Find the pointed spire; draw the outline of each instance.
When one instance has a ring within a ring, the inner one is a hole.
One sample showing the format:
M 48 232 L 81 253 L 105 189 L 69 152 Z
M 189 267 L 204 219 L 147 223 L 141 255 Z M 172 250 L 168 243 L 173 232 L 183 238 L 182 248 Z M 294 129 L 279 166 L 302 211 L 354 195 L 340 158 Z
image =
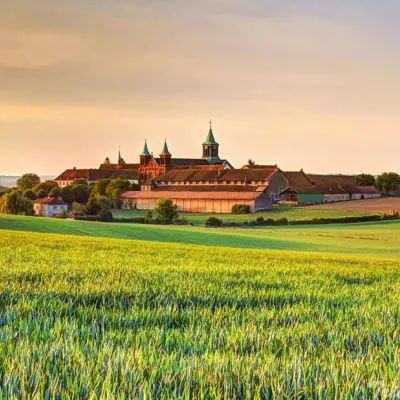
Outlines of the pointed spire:
M 208 134 L 206 140 L 203 144 L 218 144 L 215 139 L 213 134 L 212 127 L 212 122 L 210 118 L 210 126 Z
M 151 156 L 150 152 L 149 152 L 147 144 L 147 140 L 146 138 L 143 150 L 141 154 L 139 155 L 142 156 Z
M 125 162 L 121 155 L 120 146 L 119 147 L 118 160 L 118 164 L 121 165 L 125 163 Z
M 164 144 L 161 154 L 160 152 L 160 156 L 171 156 L 171 152 L 170 154 L 167 143 L 167 142 L 166 138 Z

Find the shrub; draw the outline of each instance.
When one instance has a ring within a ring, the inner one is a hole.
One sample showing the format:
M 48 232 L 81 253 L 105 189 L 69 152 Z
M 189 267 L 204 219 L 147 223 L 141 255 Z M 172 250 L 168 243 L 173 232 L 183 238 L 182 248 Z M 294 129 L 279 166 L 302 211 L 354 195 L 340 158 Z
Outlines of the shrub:
M 232 214 L 249 214 L 251 210 L 249 205 L 243 204 L 237 204 L 233 205 L 231 210 Z
M 208 227 L 221 227 L 223 223 L 224 222 L 220 219 L 216 217 L 209 217 L 205 222 L 205 226 Z
M 54 216 L 55 218 L 62 219 L 67 219 L 68 215 L 67 211 L 65 210 L 62 211 Z
M 108 210 L 103 209 L 98 212 L 97 216 L 101 222 L 112 222 L 113 220 L 113 216 L 112 212 Z
M 258 216 L 260 217 L 257 217 L 255 221 L 257 225 L 258 224 L 262 224 L 264 222 L 264 218 L 262 216 Z
M 85 210 L 85 206 L 80 203 L 76 202 L 73 202 L 72 205 L 72 211 L 75 212 L 84 212 Z

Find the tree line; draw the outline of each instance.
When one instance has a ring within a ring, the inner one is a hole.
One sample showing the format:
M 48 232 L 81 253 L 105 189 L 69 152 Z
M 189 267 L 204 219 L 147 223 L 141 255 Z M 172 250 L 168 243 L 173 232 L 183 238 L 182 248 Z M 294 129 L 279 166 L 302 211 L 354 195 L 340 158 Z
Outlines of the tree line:
M 121 179 L 109 179 L 99 180 L 93 183 L 89 183 L 86 179 L 75 179 L 70 185 L 60 188 L 56 181 L 48 180 L 42 182 L 37 174 L 27 173 L 22 176 L 17 182 L 17 187 L 10 189 L 3 188 L 0 192 L 0 213 L 13 214 L 34 215 L 33 204 L 37 199 L 49 197 L 54 197 L 59 198 L 69 205 L 70 209 L 75 212 L 83 212 L 91 215 L 95 215 L 102 210 L 108 210 L 112 208 L 119 208 L 119 199 L 122 193 L 131 190 L 140 190 L 138 185 L 127 180 Z
M 400 176 L 398 173 L 390 172 L 385 172 L 376 177 L 370 174 L 360 174 L 356 176 L 357 185 L 364 186 L 374 186 L 378 188 L 382 193 L 388 194 L 392 191 L 396 191 L 396 190 L 400 189 Z

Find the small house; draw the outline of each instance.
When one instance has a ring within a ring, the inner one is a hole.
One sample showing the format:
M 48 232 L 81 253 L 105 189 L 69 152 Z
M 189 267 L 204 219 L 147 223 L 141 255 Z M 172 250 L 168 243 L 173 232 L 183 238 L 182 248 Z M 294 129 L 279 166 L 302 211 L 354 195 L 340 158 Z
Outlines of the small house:
M 46 217 L 53 217 L 58 214 L 62 213 L 63 211 L 68 212 L 68 204 L 62 200 L 58 198 L 54 197 L 47 197 L 45 198 L 39 199 L 34 202 L 34 209 L 35 215 Z

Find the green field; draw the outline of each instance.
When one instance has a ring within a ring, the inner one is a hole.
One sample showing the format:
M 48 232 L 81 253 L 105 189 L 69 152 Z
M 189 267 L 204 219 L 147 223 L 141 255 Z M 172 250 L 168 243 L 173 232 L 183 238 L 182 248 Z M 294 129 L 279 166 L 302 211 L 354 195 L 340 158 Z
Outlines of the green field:
M 400 258 L 400 221 L 387 221 L 378 223 L 335 225 L 316 225 L 276 227 L 271 227 L 259 229 L 244 229 L 232 228 L 217 229 L 187 226 L 166 226 L 118 223 L 98 223 L 79 221 L 16 216 L 10 216 L 0 215 L 0 229 L 23 231 L 112 238 L 202 245 L 259 249 L 338 253 L 360 255 L 372 257 Z
M 197 225 L 203 225 L 206 219 L 211 216 L 216 216 L 226 222 L 239 222 L 254 219 L 259 216 L 261 216 L 266 219 L 270 218 L 274 219 L 285 218 L 289 220 L 310 220 L 314 218 L 335 218 L 368 215 L 373 214 L 370 212 L 347 211 L 333 210 L 327 210 L 313 209 L 301 207 L 295 207 L 275 206 L 272 210 L 253 214 L 242 215 L 228 214 L 202 213 L 180 213 L 180 216 L 186 218 L 191 222 Z M 112 210 L 113 214 L 115 218 L 120 218 L 143 217 L 146 213 L 146 211 L 140 210 Z
M 400 389 L 400 222 L 346 225 L 291 227 L 246 230 L 238 229 L 208 229 L 196 227 L 167 227 L 124 224 L 107 224 L 8 216 L 0 216 L 0 398 L 205 398 L 209 399 L 254 398 L 371 398 L 379 394 L 384 398 L 395 398 Z

